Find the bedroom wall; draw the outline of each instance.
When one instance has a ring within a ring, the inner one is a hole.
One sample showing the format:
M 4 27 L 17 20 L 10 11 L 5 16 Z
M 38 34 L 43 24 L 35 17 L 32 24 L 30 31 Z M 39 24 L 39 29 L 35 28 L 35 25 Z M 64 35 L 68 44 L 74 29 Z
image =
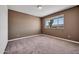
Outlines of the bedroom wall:
M 40 18 L 26 14 L 14 11 L 10 10 L 8 12 L 9 18 L 8 16 L 9 20 L 9 39 L 11 39 L 23 37 L 31 35 L 33 35 L 41 33 L 41 29 L 40 31 L 41 27 L 40 25 L 41 23 Z
M 0 54 L 3 54 L 5 50 L 6 46 L 8 42 L 8 10 L 6 5 L 0 5 Z
M 73 7 L 73 8 L 62 11 L 49 15 L 42 18 L 41 17 L 42 28 L 41 31 L 42 29 L 42 33 L 51 35 L 59 37 L 64 38 L 71 40 L 79 41 L 79 6 L 75 6 L 77 7 Z M 48 18 L 58 15 L 62 15 L 60 14 L 64 14 L 64 29 L 45 29 L 44 26 L 44 21 L 47 17 Z M 70 36 L 70 38 L 67 37 Z

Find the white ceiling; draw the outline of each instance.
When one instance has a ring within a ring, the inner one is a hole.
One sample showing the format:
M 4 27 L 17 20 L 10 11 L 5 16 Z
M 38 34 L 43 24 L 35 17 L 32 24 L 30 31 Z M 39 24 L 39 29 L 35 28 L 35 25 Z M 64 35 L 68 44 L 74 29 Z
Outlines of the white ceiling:
M 42 9 L 40 11 L 37 7 L 37 5 L 9 5 L 8 7 L 9 9 L 17 11 L 28 14 L 39 17 L 43 17 L 50 14 L 60 11 L 70 8 L 76 6 L 74 5 L 42 5 Z

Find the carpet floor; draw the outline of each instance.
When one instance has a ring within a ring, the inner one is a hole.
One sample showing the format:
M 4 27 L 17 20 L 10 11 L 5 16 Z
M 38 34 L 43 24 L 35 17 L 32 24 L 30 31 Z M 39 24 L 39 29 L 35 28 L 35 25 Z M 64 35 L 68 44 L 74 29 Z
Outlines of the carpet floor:
M 31 38 L 26 38 L 18 40 L 16 40 L 8 42 L 8 44 L 5 51 L 5 54 L 78 54 L 79 52 L 79 44 L 69 42 L 62 40 L 56 38 L 43 35 L 37 35 L 39 36 L 29 37 Z

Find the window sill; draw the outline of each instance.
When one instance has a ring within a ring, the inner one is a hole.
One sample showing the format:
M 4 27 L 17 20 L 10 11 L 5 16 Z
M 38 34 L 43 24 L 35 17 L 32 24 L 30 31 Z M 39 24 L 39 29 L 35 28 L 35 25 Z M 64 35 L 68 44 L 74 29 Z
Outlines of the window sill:
M 65 29 L 63 28 L 49 28 L 52 29 Z
M 59 30 L 57 29 L 61 30 L 59 29 L 63 30 L 65 28 L 63 27 L 59 28 L 61 27 L 57 27 L 55 28 L 44 28 L 47 29 L 56 29 Z

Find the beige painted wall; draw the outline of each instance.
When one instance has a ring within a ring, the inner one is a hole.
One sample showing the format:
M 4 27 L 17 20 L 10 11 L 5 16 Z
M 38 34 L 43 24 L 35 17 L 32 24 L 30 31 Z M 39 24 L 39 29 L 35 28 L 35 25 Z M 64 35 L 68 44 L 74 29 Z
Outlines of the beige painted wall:
M 40 31 L 41 27 L 40 25 L 41 21 L 40 23 L 40 18 L 26 14 L 14 11 L 10 10 L 9 9 L 9 14 L 8 12 L 9 18 L 8 16 L 9 20 L 9 39 L 17 38 L 21 37 L 25 37 L 25 36 L 38 34 L 42 31 Z
M 59 12 L 58 12 L 54 14 L 52 14 L 42 18 L 41 20 L 42 22 L 42 33 L 43 33 L 55 36 L 63 38 L 66 38 L 71 39 L 69 40 L 74 40 L 79 41 L 79 6 L 75 7 L 74 7 L 70 9 Z M 45 29 L 44 26 L 44 21 L 47 17 L 48 18 L 58 15 L 62 15 L 60 14 L 64 14 L 64 19 L 65 17 L 64 22 L 64 29 Z M 68 38 L 68 36 L 70 36 L 72 37 Z

